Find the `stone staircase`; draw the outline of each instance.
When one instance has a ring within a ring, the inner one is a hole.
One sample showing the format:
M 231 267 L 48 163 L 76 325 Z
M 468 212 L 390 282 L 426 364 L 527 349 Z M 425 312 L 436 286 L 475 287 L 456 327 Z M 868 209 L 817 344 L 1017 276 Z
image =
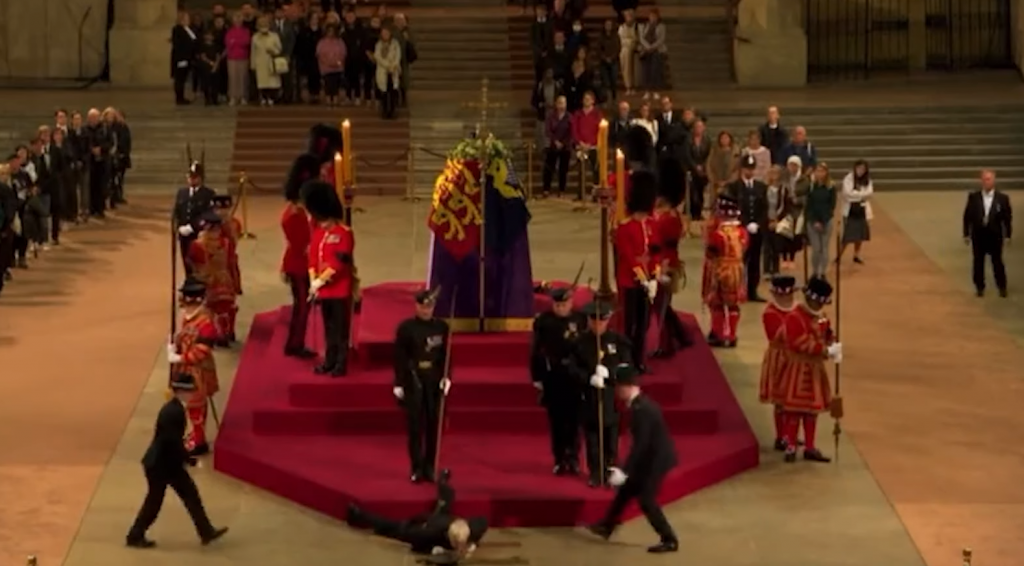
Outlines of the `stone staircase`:
M 733 82 L 732 61 L 732 24 L 723 5 L 720 15 L 708 15 L 690 18 L 666 18 L 669 74 L 672 78 L 671 84 L 674 90 L 681 91 L 713 89 L 731 86 Z M 724 0 L 699 0 L 708 3 L 724 3 Z M 667 3 L 666 0 L 659 0 L 659 3 Z
M 232 177 L 236 179 L 243 171 L 259 192 L 279 193 L 294 159 L 306 150 L 309 128 L 316 123 L 326 123 L 338 126 L 346 118 L 352 122 L 353 151 L 356 155 L 356 172 L 357 188 L 361 194 L 382 195 L 404 195 L 408 189 L 407 166 L 407 151 L 409 147 L 409 120 L 403 110 L 395 120 L 381 120 L 378 110 L 365 106 L 337 108 L 294 105 L 268 108 L 250 107 L 239 109 L 231 159 Z
M 481 110 L 467 105 L 480 103 L 482 79 L 488 79 L 489 102 L 503 107 L 488 109 L 487 128 L 511 147 L 520 146 L 519 109 L 521 101 L 513 91 L 509 60 L 508 29 L 503 0 L 412 0 L 412 8 L 450 8 L 449 12 L 440 17 L 422 17 L 415 20 L 414 33 L 419 59 L 412 67 L 410 102 L 410 140 L 417 149 L 413 165 L 414 192 L 421 197 L 430 195 L 436 178 L 444 164 L 442 156 L 467 135 L 481 120 Z
M 1024 141 L 1024 106 L 965 105 L 956 107 L 902 107 L 782 108 L 784 123 L 790 128 L 800 124 L 807 128 L 809 140 L 816 146 L 820 160 L 828 162 L 837 183 L 847 173 L 856 159 L 866 159 L 870 164 L 876 190 L 887 191 L 932 190 L 964 190 L 976 185 L 980 169 L 990 168 L 996 171 L 1000 188 L 1024 188 L 1024 167 L 1019 154 Z M 703 108 L 709 115 L 709 131 L 714 135 L 726 129 L 740 138 L 763 122 L 763 108 L 747 110 L 717 109 L 713 107 Z

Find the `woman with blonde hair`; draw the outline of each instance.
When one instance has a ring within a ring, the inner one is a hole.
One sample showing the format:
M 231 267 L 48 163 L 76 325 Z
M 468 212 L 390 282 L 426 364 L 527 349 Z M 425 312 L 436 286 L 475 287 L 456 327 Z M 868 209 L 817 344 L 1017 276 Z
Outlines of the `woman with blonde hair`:
M 250 68 L 254 71 L 261 105 L 266 106 L 272 106 L 282 84 L 280 76 L 288 70 L 279 68 L 275 60 L 282 59 L 286 65 L 288 60 L 281 58 L 282 48 L 280 36 L 270 29 L 269 21 L 266 16 L 261 16 L 257 21 L 257 32 L 251 42 Z
M 810 187 L 806 197 L 805 213 L 805 225 L 810 253 L 810 273 L 812 277 L 825 279 L 829 263 L 829 254 L 833 226 L 833 222 L 837 201 L 837 191 L 830 177 L 828 164 L 820 161 L 813 171 Z
M 736 147 L 733 136 L 727 131 L 722 130 L 718 134 L 716 140 L 711 149 L 708 160 L 707 170 L 709 182 L 716 196 L 722 193 L 725 186 L 737 178 L 739 152 Z

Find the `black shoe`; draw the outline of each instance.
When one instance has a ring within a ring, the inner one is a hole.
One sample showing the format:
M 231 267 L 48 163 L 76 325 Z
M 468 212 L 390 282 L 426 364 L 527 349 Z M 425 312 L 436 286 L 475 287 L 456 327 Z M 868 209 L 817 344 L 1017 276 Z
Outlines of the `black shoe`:
M 304 348 L 292 349 L 285 349 L 285 356 L 306 360 L 316 358 L 317 354 L 309 349 L 302 347 Z
M 817 449 L 804 450 L 803 457 L 804 461 L 809 461 L 823 463 L 827 463 L 831 462 L 831 458 L 824 455 Z
M 421 475 L 423 481 L 430 483 L 435 483 L 435 474 L 433 470 L 428 469 L 423 471 Z
M 600 478 L 592 476 L 590 476 L 587 483 L 588 487 L 592 488 L 596 488 L 600 487 L 601 483 Z
M 314 369 L 314 373 L 320 375 L 324 375 L 329 374 L 333 371 L 334 367 L 333 365 L 328 365 L 325 363 L 317 365 Z
M 976 297 L 980 297 L 979 298 L 984 296 L 984 289 L 977 289 L 976 292 Z
M 591 533 L 605 540 L 609 539 L 613 532 L 612 528 L 600 523 L 590 525 L 586 526 L 586 530 Z
M 784 462 L 787 463 L 795 463 L 796 459 L 796 452 L 794 451 L 787 451 L 785 454 L 784 458 Z
M 552 474 L 556 476 L 562 476 L 566 475 L 566 471 L 564 466 L 560 463 L 556 463 L 553 467 Z
M 203 443 L 195 446 L 189 453 L 190 456 L 194 458 L 206 455 L 210 453 L 210 448 L 208 443 Z
M 226 339 L 222 339 L 215 342 L 215 346 L 219 348 L 229 348 L 230 346 L 230 342 Z
M 723 347 L 728 348 L 736 348 L 738 343 L 737 339 L 726 341 L 722 343 Z
M 578 476 L 581 472 L 579 464 L 574 459 L 569 462 L 565 464 L 566 474 L 572 476 Z
M 709 333 L 707 336 L 707 342 L 710 347 L 722 347 L 724 343 L 720 338 L 713 334 Z
M 331 377 L 343 377 L 347 375 L 347 368 L 344 366 L 336 366 L 329 372 Z
M 365 515 L 362 509 L 352 502 L 347 507 L 346 518 L 346 522 L 353 527 L 360 527 L 365 525 Z
M 678 542 L 673 540 L 669 541 L 662 541 L 655 545 L 648 548 L 646 552 L 656 554 L 675 552 L 678 552 Z
M 777 438 L 774 443 L 774 451 L 785 452 L 787 447 L 787 442 L 781 438 Z
M 636 369 L 639 374 L 644 375 L 648 374 L 649 372 L 648 368 L 643 364 L 639 364 L 635 366 Z
M 207 535 L 202 537 L 201 541 L 204 546 L 208 545 L 217 540 L 221 538 L 230 530 L 226 527 L 220 527 L 222 528 L 217 528 Z
M 442 469 L 438 478 L 438 482 L 441 484 L 449 484 L 451 477 L 451 470 L 446 468 L 447 469 Z
M 853 259 L 853 261 L 854 263 L 863 265 L 865 263 L 864 262 L 859 256 L 855 256 Z
M 146 538 L 144 537 L 134 538 L 130 537 L 126 539 L 126 546 L 130 548 L 144 549 L 148 549 L 156 547 L 156 542 Z
M 418 484 L 423 482 L 423 478 L 421 474 L 419 472 L 415 471 L 410 474 L 410 479 L 411 483 Z
M 1006 289 L 1000 289 L 999 292 L 1000 297 L 1002 298 L 1006 298 L 1008 297 L 1008 293 Z
M 667 358 L 672 355 L 661 348 L 659 348 L 652 352 L 650 357 L 654 359 L 663 359 Z

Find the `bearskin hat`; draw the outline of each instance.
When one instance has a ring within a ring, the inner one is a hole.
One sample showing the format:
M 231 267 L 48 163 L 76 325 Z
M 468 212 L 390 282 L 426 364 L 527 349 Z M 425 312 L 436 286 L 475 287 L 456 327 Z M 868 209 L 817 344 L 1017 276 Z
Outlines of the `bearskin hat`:
M 312 218 L 317 221 L 334 220 L 342 220 L 344 215 L 344 208 L 337 193 L 332 185 L 318 180 L 304 182 L 300 189 L 301 197 L 304 206 Z
M 307 153 L 317 156 L 322 163 L 333 159 L 336 153 L 342 150 L 342 132 L 338 128 L 325 124 L 317 124 L 310 128 Z
M 638 212 L 650 212 L 653 210 L 657 193 L 657 180 L 655 174 L 649 171 L 642 170 L 632 172 L 630 179 L 630 188 L 626 204 L 627 212 L 631 214 Z
M 660 159 L 658 162 L 658 196 L 665 200 L 668 204 L 674 208 L 679 206 L 683 202 L 685 191 L 685 176 L 681 164 L 674 159 Z
M 631 127 L 624 134 L 622 151 L 631 168 L 636 169 L 635 163 L 642 164 L 647 167 L 651 167 L 655 159 L 654 145 L 652 137 L 649 131 L 645 128 L 641 126 L 636 125 Z
M 300 155 L 294 160 L 284 185 L 284 195 L 287 200 L 293 202 L 299 201 L 301 197 L 301 189 L 304 183 L 308 181 L 317 179 L 319 176 L 321 162 L 318 156 L 309 153 L 305 153 Z

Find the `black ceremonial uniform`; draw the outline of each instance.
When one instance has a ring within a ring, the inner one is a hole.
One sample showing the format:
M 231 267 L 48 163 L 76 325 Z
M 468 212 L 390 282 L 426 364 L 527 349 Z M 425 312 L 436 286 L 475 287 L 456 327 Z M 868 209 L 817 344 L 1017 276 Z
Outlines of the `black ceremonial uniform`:
M 182 501 L 190 516 L 201 540 L 206 544 L 220 537 L 226 532 L 226 528 L 217 529 L 210 522 L 195 484 L 185 466 L 194 466 L 196 461 L 185 448 L 184 439 L 186 434 L 187 418 L 185 406 L 179 399 L 173 398 L 164 404 L 158 414 L 153 438 L 141 461 L 143 465 L 147 483 L 147 495 L 125 540 L 129 546 L 146 548 L 155 545 L 144 536 L 157 518 L 163 503 L 167 486 L 171 487 Z M 183 383 L 189 383 L 194 390 L 194 381 L 190 375 L 179 376 L 172 385 L 172 389 Z
M 173 215 L 176 230 L 187 225 L 192 228 L 191 233 L 187 235 L 178 232 L 179 249 L 187 277 L 193 273 L 187 258 L 190 245 L 198 236 L 201 230 L 200 221 L 206 212 L 214 210 L 213 203 L 216 192 L 202 183 L 203 167 L 198 163 L 192 163 L 189 170 L 190 185 L 179 188 L 176 194 Z
M 551 447 L 554 464 L 554 473 L 561 475 L 566 473 L 575 474 L 579 472 L 579 413 L 582 391 L 574 364 L 574 351 L 579 333 L 587 328 L 587 319 L 581 312 L 573 311 L 563 318 L 551 310 L 540 314 L 534 319 L 531 358 L 531 378 L 541 392 L 541 398 L 549 420 Z
M 600 338 L 601 352 L 597 350 L 597 338 L 590 328 L 579 334 L 577 346 L 576 370 L 578 383 L 582 384 L 583 390 L 580 419 L 583 428 L 586 446 L 586 457 L 590 485 L 597 485 L 601 483 L 601 472 L 602 466 L 599 460 L 599 426 L 598 413 L 599 397 L 603 404 L 604 470 L 616 465 L 617 457 L 619 433 L 618 413 L 616 409 L 613 382 L 611 378 L 607 380 L 604 389 L 597 389 L 590 384 L 590 380 L 598 364 L 605 366 L 612 376 L 619 364 L 632 364 L 631 345 L 626 337 L 616 332 L 606 331 Z
M 443 393 L 441 386 L 446 364 L 449 325 L 441 319 L 433 318 L 427 320 L 416 317 L 403 321 L 397 329 L 395 343 L 395 377 L 393 385 L 407 416 L 408 450 L 413 481 L 433 479 L 436 454 L 440 404 Z

